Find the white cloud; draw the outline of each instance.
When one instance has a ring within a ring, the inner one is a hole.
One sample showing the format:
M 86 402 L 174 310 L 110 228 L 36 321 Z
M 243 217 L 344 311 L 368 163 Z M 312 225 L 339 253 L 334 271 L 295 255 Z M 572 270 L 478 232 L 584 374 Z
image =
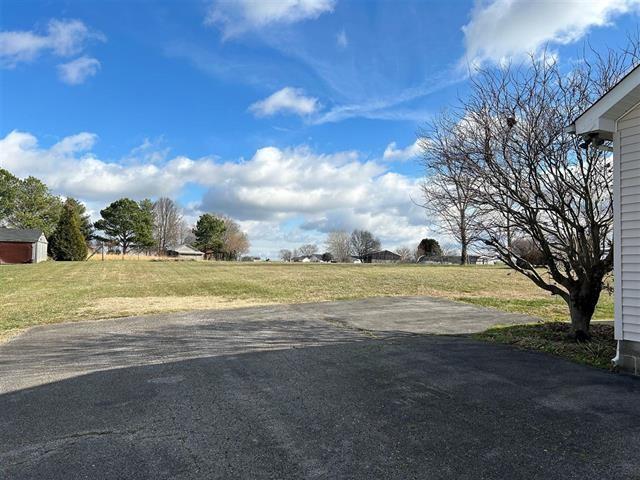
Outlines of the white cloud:
M 348 45 L 348 38 L 345 30 L 343 28 L 336 36 L 336 41 L 337 45 L 341 48 L 346 48 Z
M 47 51 L 56 56 L 65 57 L 76 55 L 82 51 L 90 40 L 105 41 L 105 36 L 99 32 L 91 31 L 81 20 L 51 19 L 47 25 L 46 29 L 42 34 L 34 31 L 0 31 L 0 64 L 8 68 L 13 68 L 19 63 L 33 61 L 41 54 Z
M 64 82 L 71 85 L 75 85 L 83 83 L 89 77 L 93 76 L 97 73 L 101 66 L 100 62 L 97 59 L 85 56 L 83 56 L 67 63 L 58 65 L 58 71 L 60 79 Z
M 278 0 L 274 1 L 256 0 L 238 0 L 234 1 L 217 1 L 212 4 L 205 19 L 205 24 L 216 25 L 220 27 L 225 38 L 235 36 L 252 29 L 261 29 L 274 24 L 290 24 L 309 19 L 314 19 L 325 13 L 333 11 L 336 1 L 332 0 Z
M 31 175 L 40 178 L 58 193 L 77 197 L 87 201 L 106 202 L 122 196 L 142 197 L 177 192 L 184 183 L 184 179 L 175 177 L 172 168 L 160 168 L 152 164 L 142 163 L 125 165 L 98 159 L 91 151 L 98 138 L 95 134 L 84 132 L 64 138 L 49 148 L 40 147 L 37 139 L 33 134 L 17 131 L 13 131 L 0 141 L 0 165 L 20 177 Z M 179 165 L 179 158 L 174 162 Z
M 356 152 L 350 151 L 326 155 L 314 153 L 307 147 L 284 149 L 273 147 L 260 148 L 251 159 L 243 163 L 222 163 L 219 181 L 213 182 L 202 202 L 210 209 L 221 208 L 238 218 L 248 220 L 273 220 L 300 215 L 315 215 L 347 205 L 357 206 L 362 202 L 371 202 L 366 198 L 370 193 L 364 179 L 375 179 L 386 171 L 383 166 L 374 162 L 361 160 Z
M 312 114 L 319 108 L 318 99 L 313 97 L 306 96 L 302 89 L 289 87 L 285 87 L 270 96 L 251 105 L 249 110 L 259 117 L 271 116 L 281 112 L 292 113 L 303 116 Z
M 327 231 L 336 228 L 367 228 L 379 235 L 386 249 L 416 243 L 424 234 L 426 222 L 423 211 L 411 202 L 411 198 L 419 198 L 419 180 L 388 171 L 388 166 L 362 157 L 357 151 L 346 151 L 329 154 L 316 153 L 306 146 L 282 149 L 274 147 L 260 148 L 250 159 L 241 161 L 221 161 L 212 157 L 193 159 L 180 155 L 155 163 L 148 161 L 150 142 L 144 143 L 140 151 L 134 150 L 122 162 L 100 160 L 91 150 L 97 141 L 96 135 L 85 132 L 65 138 L 47 148 L 40 146 L 36 137 L 29 133 L 14 131 L 0 139 L 0 165 L 22 178 L 31 174 L 41 179 L 57 193 L 72 196 L 88 202 L 92 211 L 97 211 L 113 200 L 125 196 L 137 199 L 166 195 L 175 197 L 191 183 L 207 188 L 202 200 L 191 206 L 191 217 L 202 211 L 225 213 L 241 221 L 243 226 L 249 230 L 254 252 L 273 257 L 280 248 L 290 248 L 310 241 L 322 245 Z M 133 157 L 137 152 L 142 154 L 137 160 Z
M 55 155 L 63 156 L 88 151 L 93 147 L 97 141 L 97 135 L 86 132 L 81 132 L 81 133 L 66 137 L 51 147 L 50 152 Z M 34 143 L 35 138 L 29 138 L 26 134 L 22 134 L 14 131 L 5 138 L 5 140 L 12 138 L 18 141 L 13 144 L 22 145 L 26 145 L 35 147 L 38 142 Z M 6 144 L 11 145 L 10 141 Z
M 487 62 L 499 63 L 524 54 L 534 53 L 548 44 L 569 44 L 582 38 L 591 28 L 609 25 L 614 17 L 627 12 L 639 4 L 639 0 L 568 0 L 564 1 L 550 0 L 493 0 L 491 1 L 478 1 L 472 12 L 470 22 L 463 27 L 466 47 L 466 61 L 473 65 L 477 65 Z
M 158 163 L 166 161 L 172 148 L 165 146 L 165 140 L 163 136 L 153 139 L 145 138 L 141 144 L 132 149 L 128 156 L 123 159 L 131 163 L 137 163 L 141 162 L 148 163 Z
M 397 148 L 396 142 L 391 142 L 386 148 L 383 154 L 383 159 L 387 161 L 397 161 L 401 162 L 409 160 L 414 159 L 420 155 L 420 149 L 419 140 L 416 140 L 414 143 L 404 148 Z

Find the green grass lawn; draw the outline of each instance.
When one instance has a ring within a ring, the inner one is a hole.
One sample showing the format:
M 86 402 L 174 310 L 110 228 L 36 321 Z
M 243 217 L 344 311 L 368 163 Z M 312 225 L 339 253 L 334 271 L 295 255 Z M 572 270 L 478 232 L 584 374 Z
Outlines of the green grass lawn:
M 546 320 L 563 321 L 567 319 L 567 308 L 563 301 L 535 287 L 529 280 L 503 267 L 472 266 L 370 265 L 245 263 L 110 260 L 66 263 L 47 262 L 34 265 L 12 265 L 0 267 L 0 335 L 6 335 L 32 325 L 80 320 L 196 309 L 225 308 L 276 303 L 294 303 L 361 298 L 374 296 L 431 295 L 540 317 Z M 611 296 L 603 294 L 595 317 L 601 319 L 613 317 L 613 305 Z

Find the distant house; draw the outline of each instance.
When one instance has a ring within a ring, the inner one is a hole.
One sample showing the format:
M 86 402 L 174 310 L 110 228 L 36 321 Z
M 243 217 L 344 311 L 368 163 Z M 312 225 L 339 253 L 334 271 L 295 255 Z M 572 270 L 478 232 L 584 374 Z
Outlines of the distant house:
M 38 263 L 47 259 L 47 252 L 48 242 L 42 231 L 37 229 L 19 229 L 0 227 L 0 264 L 9 264 Z
M 434 255 L 423 255 L 418 258 L 417 263 L 422 264 L 460 264 L 461 260 L 461 256 L 451 255 L 444 255 L 440 256 Z
M 498 263 L 499 263 L 499 259 L 496 257 L 484 255 L 475 256 L 473 263 L 472 261 L 471 263 L 471 255 L 469 258 L 469 262 L 470 264 L 481 265 L 494 265 Z
M 181 245 L 179 246 L 171 247 L 167 249 L 167 255 L 170 257 L 181 260 L 202 260 L 204 257 L 204 253 L 191 247 L 187 245 Z
M 332 261 L 332 255 L 329 253 L 325 253 L 321 254 L 304 255 L 293 257 L 292 260 L 293 262 L 312 263 L 317 263 L 321 262 L 323 263 L 327 263 Z
M 313 254 L 309 255 L 304 255 L 293 257 L 292 260 L 293 262 L 310 263 L 314 263 L 321 262 L 321 255 Z
M 359 257 L 356 257 L 363 263 L 396 263 L 401 260 L 401 256 L 394 252 L 387 250 L 381 250 L 377 251 L 374 251 Z
M 417 263 L 426 264 L 444 264 L 461 265 L 461 255 L 433 256 L 422 255 L 417 261 Z M 495 257 L 484 255 L 468 255 L 468 265 L 496 265 L 500 261 Z

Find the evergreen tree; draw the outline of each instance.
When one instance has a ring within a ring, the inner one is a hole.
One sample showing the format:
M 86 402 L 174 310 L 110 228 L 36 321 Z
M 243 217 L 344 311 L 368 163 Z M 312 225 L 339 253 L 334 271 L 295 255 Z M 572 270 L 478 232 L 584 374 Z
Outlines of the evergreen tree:
M 417 248 L 417 256 L 419 257 L 423 256 L 434 257 L 442 256 L 443 254 L 442 250 L 437 240 L 429 238 L 422 239 Z
M 140 219 L 136 236 L 136 247 L 143 249 L 148 249 L 154 246 L 156 242 L 155 241 L 153 229 L 154 227 L 154 203 L 149 199 L 145 199 L 139 202 L 140 214 Z
M 195 247 L 204 252 L 207 258 L 215 257 L 219 256 L 223 249 L 224 245 L 224 241 L 223 236 L 225 232 L 226 228 L 224 220 L 208 213 L 200 216 L 197 222 L 194 232 L 196 238 Z
M 86 243 L 88 243 L 93 239 L 94 235 L 94 228 L 90 218 L 89 214 L 87 214 L 85 205 L 79 201 L 70 197 L 66 200 L 73 206 L 77 213 L 80 221 L 80 229 L 84 238 Z
M 74 202 L 68 201 L 63 205 L 61 214 L 56 228 L 49 241 L 49 245 L 50 253 L 55 260 L 64 261 L 81 261 L 86 259 L 87 253 L 87 249 L 84 236 L 81 231 L 81 221 Z
M 152 203 L 146 200 L 139 203 L 127 198 L 123 198 L 113 202 L 100 212 L 102 218 L 95 223 L 95 228 L 104 232 L 104 236 L 97 237 L 118 244 L 121 248 L 124 256 L 130 248 L 145 248 L 153 245 L 153 224 Z

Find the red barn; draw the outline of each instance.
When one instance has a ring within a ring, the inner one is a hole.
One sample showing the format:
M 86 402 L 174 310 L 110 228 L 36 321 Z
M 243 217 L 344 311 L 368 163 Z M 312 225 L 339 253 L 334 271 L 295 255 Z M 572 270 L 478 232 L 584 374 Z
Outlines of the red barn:
M 38 263 L 47 259 L 47 251 L 48 243 L 46 238 L 41 230 L 33 229 L 17 229 L 0 227 L 0 264 Z

